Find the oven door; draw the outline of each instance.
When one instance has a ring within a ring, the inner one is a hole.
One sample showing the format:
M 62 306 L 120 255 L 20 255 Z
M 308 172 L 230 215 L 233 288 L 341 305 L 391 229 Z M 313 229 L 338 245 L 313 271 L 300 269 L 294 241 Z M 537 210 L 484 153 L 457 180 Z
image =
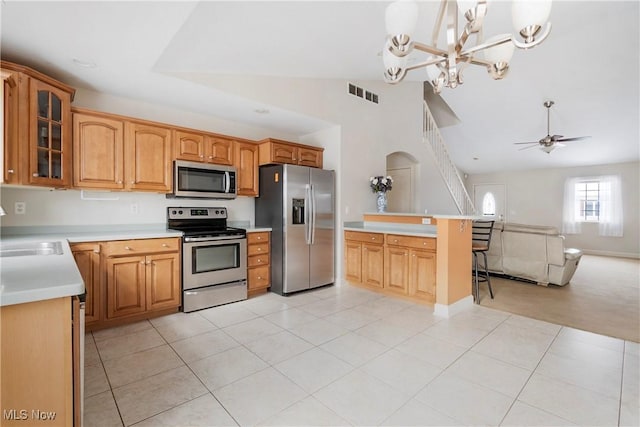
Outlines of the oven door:
M 247 249 L 246 238 L 233 237 L 229 239 L 222 239 L 198 241 L 183 241 L 183 289 L 193 289 L 206 286 L 217 285 L 244 280 L 247 278 Z M 198 240 L 196 237 L 190 240 Z

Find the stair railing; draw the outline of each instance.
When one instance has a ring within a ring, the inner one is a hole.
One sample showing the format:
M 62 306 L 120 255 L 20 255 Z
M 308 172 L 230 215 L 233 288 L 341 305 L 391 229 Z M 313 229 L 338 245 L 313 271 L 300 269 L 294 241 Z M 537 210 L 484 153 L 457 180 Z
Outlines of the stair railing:
M 460 214 L 465 215 L 471 215 L 475 214 L 475 208 L 473 202 L 466 189 L 457 168 L 452 161 L 438 127 L 430 111 L 426 102 L 423 102 L 424 117 L 423 124 L 423 138 L 429 147 L 431 147 L 439 171 L 455 203 Z

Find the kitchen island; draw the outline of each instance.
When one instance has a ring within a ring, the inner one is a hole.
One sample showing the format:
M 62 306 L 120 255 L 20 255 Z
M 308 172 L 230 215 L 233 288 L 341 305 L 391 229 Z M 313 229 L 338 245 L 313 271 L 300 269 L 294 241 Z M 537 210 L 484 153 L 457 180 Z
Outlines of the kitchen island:
M 477 216 L 445 215 L 429 215 L 394 213 L 365 213 L 362 221 L 344 222 L 345 244 L 345 279 L 355 285 L 433 305 L 435 314 L 449 316 L 472 304 L 472 277 L 471 222 Z

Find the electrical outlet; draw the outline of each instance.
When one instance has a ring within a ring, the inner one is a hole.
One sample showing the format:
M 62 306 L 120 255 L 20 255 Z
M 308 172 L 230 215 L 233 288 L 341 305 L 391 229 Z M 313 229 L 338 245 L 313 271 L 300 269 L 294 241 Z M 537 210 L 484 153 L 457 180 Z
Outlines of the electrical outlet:
M 138 214 L 139 212 L 139 208 L 138 203 L 132 203 L 130 206 L 130 210 L 131 214 Z
M 431 224 L 431 219 L 429 218 L 422 218 L 422 224 L 428 225 Z
M 15 202 L 14 209 L 14 213 L 17 215 L 22 215 L 26 214 L 26 202 Z

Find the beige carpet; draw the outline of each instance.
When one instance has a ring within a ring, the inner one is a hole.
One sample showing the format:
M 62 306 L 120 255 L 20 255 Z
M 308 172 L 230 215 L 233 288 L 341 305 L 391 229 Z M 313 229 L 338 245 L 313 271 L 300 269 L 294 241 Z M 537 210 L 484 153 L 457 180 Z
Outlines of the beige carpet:
M 551 285 L 547 287 L 493 276 L 491 280 L 495 299 L 490 299 L 486 284 L 480 284 L 481 305 L 533 318 L 588 331 L 633 341 L 640 342 L 640 261 L 636 259 L 584 255 L 571 282 L 563 287 Z

